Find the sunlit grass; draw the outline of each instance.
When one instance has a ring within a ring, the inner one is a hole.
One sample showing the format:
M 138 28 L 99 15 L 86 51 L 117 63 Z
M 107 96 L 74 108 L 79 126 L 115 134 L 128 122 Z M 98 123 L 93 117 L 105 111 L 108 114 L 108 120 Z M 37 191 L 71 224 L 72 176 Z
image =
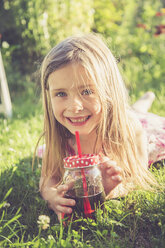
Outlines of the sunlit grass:
M 73 222 L 69 222 L 67 226 L 60 225 L 55 214 L 49 210 L 45 202 L 41 199 L 38 187 L 40 172 L 41 161 L 36 159 L 34 169 L 32 172 L 32 160 L 35 146 L 39 136 L 42 131 L 43 119 L 41 104 L 39 98 L 31 92 L 17 98 L 13 104 L 14 114 L 12 119 L 8 120 L 1 116 L 0 119 L 0 145 L 1 143 L 0 155 L 0 247 L 83 247 L 108 247 L 112 248 L 117 247 L 125 248 L 134 247 L 163 247 L 165 240 L 165 206 L 164 191 L 158 193 L 144 192 L 141 191 L 133 192 L 124 198 L 107 201 L 105 204 L 105 212 L 99 209 L 97 213 L 96 221 L 92 220 L 80 219 Z M 160 92 L 155 92 L 157 96 L 152 108 L 155 113 L 161 113 L 165 115 L 163 107 L 164 93 L 165 89 Z M 165 182 L 165 169 L 164 165 L 158 165 L 159 169 L 153 169 L 153 172 L 162 186 Z M 47 229 L 42 229 L 42 226 L 38 224 L 38 217 L 44 214 L 50 218 L 50 222 L 47 226 Z M 136 93 L 137 96 L 142 93 Z

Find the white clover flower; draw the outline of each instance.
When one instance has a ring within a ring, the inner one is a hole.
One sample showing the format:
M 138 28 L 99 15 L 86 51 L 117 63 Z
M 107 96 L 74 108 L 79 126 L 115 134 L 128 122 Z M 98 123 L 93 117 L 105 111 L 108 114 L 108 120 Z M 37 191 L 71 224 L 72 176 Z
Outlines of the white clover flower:
M 39 227 L 44 230 L 48 228 L 50 225 L 50 220 L 49 216 L 44 215 L 40 215 L 38 218 L 38 221 L 37 222 Z
M 10 203 L 6 202 L 7 203 L 4 203 L 3 207 L 6 208 L 10 207 L 11 206 Z
M 8 42 L 4 41 L 2 43 L 2 47 L 6 49 L 10 47 L 8 46 L 10 46 Z

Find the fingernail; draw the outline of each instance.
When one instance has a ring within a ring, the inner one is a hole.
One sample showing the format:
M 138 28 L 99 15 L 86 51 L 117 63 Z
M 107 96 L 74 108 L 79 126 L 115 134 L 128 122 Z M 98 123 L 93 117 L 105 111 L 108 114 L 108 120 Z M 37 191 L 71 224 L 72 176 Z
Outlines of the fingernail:
M 68 213 L 72 213 L 72 209 L 70 209 L 72 208 L 68 209 Z
M 112 176 L 111 179 L 114 180 L 118 181 L 122 181 L 122 177 L 120 176 Z
M 118 176 L 112 176 L 112 178 L 111 176 L 112 180 L 118 180 Z

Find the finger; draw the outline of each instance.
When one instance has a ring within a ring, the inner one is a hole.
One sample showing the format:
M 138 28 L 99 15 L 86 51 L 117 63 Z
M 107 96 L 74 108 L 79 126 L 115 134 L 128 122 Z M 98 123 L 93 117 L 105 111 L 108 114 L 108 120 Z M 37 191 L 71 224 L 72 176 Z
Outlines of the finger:
M 119 175 L 115 175 L 110 178 L 115 182 L 118 183 L 122 182 L 122 177 Z
M 60 198 L 59 201 L 59 205 L 72 206 L 74 206 L 76 203 L 76 201 L 72 199 L 70 199 L 63 197 L 64 198 Z
M 59 204 L 56 208 L 58 212 L 67 214 L 71 214 L 72 212 L 72 208 L 70 207 L 60 205 Z
M 120 167 L 116 166 L 117 167 L 111 167 L 107 168 L 107 172 L 109 176 L 113 175 L 117 175 L 122 173 L 122 169 Z
M 62 186 L 62 184 L 57 187 L 57 191 L 60 195 L 61 194 L 65 192 L 69 189 L 67 184 L 63 184 Z
M 68 189 L 68 190 L 72 188 L 73 188 L 75 181 L 73 179 L 69 181 L 64 185 L 67 185 Z
M 59 185 L 56 189 L 57 189 L 58 194 L 63 194 L 74 186 L 74 180 L 70 180 L 70 181 L 64 184 Z
M 100 167 L 101 169 L 105 169 L 109 167 L 113 167 L 117 166 L 117 165 L 116 161 L 111 160 L 107 160 L 105 161 L 101 163 L 100 162 Z
M 55 205 L 53 204 L 49 204 L 49 206 L 57 215 L 58 213 L 58 212 Z
M 102 163 L 106 162 L 110 160 L 109 157 L 105 156 L 101 157 L 100 158 L 100 163 Z
M 100 162 L 101 164 L 108 163 L 114 166 L 116 165 L 116 161 L 113 160 L 106 156 L 102 156 L 104 157 L 100 157 Z

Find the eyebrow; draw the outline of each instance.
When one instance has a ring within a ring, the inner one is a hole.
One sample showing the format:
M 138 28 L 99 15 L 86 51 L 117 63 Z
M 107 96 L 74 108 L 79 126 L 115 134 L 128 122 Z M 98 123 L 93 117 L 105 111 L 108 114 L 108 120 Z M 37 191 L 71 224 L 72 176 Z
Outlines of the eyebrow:
M 77 88 L 79 89 L 86 88 L 90 88 L 95 86 L 91 84 L 87 85 L 83 84 L 85 85 L 81 85 Z M 65 91 L 69 89 L 66 88 L 59 88 L 55 89 L 51 89 L 50 91 L 53 92 L 56 91 L 54 92 L 59 91 Z
M 78 89 L 85 88 L 87 87 L 88 88 L 94 87 L 95 86 L 91 84 L 85 85 L 86 84 L 79 86 Z
M 63 88 L 60 88 L 56 89 L 52 89 L 50 90 L 51 92 L 56 91 L 65 91 L 67 89 Z

